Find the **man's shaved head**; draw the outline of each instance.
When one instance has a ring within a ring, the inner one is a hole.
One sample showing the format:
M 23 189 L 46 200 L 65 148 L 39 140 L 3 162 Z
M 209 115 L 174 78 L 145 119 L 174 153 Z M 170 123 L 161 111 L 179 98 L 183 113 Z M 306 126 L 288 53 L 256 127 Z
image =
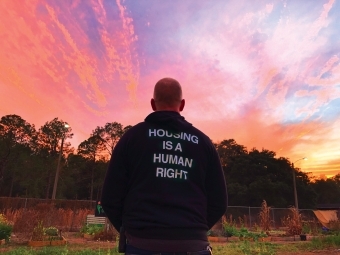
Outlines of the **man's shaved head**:
M 180 83 L 176 80 L 172 78 L 163 78 L 157 82 L 154 88 L 154 92 L 153 99 L 157 110 L 166 110 L 179 109 L 182 102 L 182 91 Z M 182 109 L 178 110 L 181 111 Z

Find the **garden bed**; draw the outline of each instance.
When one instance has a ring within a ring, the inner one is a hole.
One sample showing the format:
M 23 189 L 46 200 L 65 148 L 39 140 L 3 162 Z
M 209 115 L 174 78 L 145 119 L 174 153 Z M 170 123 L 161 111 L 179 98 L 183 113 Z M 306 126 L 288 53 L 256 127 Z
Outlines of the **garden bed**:
M 28 243 L 28 246 L 35 247 L 52 246 L 58 246 L 65 245 L 67 244 L 67 240 L 62 236 L 59 240 L 47 240 L 49 239 L 38 241 L 34 240 L 30 240 Z
M 84 238 L 77 232 L 64 232 L 63 235 L 67 242 L 67 248 L 74 250 L 79 250 L 92 249 L 96 250 L 100 248 L 111 249 L 115 248 L 115 241 L 99 240 L 88 240 Z M 12 235 L 10 242 L 7 244 L 0 246 L 0 254 L 4 253 L 4 252 L 13 250 L 24 247 L 27 247 L 30 241 L 30 240 L 20 233 L 17 233 Z M 39 247 L 43 247 L 45 246 L 28 246 L 33 249 L 39 249 Z M 50 244 L 44 247 L 51 247 Z

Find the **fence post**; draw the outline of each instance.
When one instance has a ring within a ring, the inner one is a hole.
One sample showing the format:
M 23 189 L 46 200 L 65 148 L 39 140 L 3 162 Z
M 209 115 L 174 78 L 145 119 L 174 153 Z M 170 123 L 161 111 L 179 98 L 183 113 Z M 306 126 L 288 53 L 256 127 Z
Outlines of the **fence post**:
M 251 223 L 252 225 L 251 220 L 251 210 L 249 205 L 249 228 L 251 228 Z
M 274 209 L 272 208 L 271 207 L 273 219 L 273 224 L 275 230 L 275 220 Z

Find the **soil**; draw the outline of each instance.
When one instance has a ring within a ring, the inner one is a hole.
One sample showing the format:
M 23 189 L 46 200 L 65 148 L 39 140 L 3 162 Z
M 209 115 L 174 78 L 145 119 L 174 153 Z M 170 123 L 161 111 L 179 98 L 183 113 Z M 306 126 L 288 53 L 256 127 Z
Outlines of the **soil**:
M 86 239 L 79 234 L 79 232 L 64 232 L 63 235 L 67 240 L 68 244 L 68 249 L 73 250 L 96 249 L 111 249 L 115 247 L 116 240 L 112 240 L 112 237 L 107 238 L 101 237 L 104 239 L 94 240 L 90 240 Z M 27 237 L 17 234 L 12 236 L 10 244 L 2 245 L 0 247 L 0 255 L 2 252 L 9 251 L 15 249 L 19 247 L 27 247 L 28 240 Z M 325 250 L 306 251 L 292 252 L 278 252 L 277 255 L 297 255 L 295 254 L 304 255 L 317 255 L 340 254 L 340 249 L 332 248 Z M 276 241 L 273 243 L 281 243 L 283 244 L 288 242 L 282 241 Z M 216 243 L 219 245 L 223 245 L 223 243 Z M 110 238 L 111 240 L 106 240 Z

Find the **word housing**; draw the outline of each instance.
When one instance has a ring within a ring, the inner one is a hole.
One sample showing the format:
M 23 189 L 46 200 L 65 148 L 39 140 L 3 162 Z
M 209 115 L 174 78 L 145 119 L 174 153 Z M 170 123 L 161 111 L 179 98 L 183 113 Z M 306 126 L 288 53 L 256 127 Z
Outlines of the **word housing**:
M 180 139 L 186 141 L 192 142 L 193 143 L 198 144 L 198 137 L 194 135 L 185 133 L 186 132 L 174 133 L 170 132 L 166 130 L 160 129 L 149 129 L 149 137 L 166 137 L 170 138 L 172 137 L 176 139 Z

